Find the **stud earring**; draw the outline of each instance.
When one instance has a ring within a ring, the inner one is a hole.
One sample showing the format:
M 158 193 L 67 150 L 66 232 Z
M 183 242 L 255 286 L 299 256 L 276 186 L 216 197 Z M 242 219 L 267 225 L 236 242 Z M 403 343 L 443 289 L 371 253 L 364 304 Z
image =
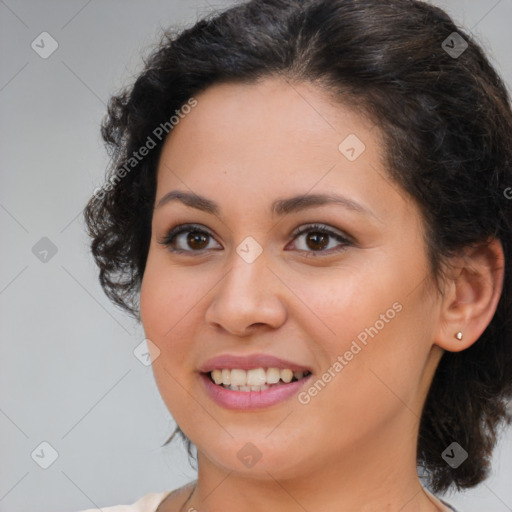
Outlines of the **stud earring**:
M 458 340 L 462 340 L 463 336 L 463 335 L 462 331 L 459 331 L 454 335 Z

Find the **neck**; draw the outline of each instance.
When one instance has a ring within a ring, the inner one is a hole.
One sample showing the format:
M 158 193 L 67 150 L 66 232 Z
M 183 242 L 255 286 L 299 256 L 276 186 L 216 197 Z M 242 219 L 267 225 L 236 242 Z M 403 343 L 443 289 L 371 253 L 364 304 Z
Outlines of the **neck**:
M 416 428 L 412 428 L 409 433 L 412 438 L 403 437 L 397 441 L 395 428 L 390 425 L 389 432 L 394 432 L 395 436 L 392 443 L 385 431 L 356 443 L 348 450 L 344 450 L 342 456 L 334 450 L 327 460 L 324 456 L 305 465 L 295 465 L 280 470 L 262 465 L 258 468 L 259 463 L 250 470 L 243 472 L 233 471 L 220 467 L 198 452 L 198 476 L 197 485 L 185 509 L 203 512 L 215 512 L 223 510 L 249 510 L 257 512 L 273 509 L 286 512 L 321 510 L 325 512 L 352 512 L 356 510 L 363 512 L 436 512 L 447 509 L 431 495 L 424 490 L 417 475 L 415 445 Z

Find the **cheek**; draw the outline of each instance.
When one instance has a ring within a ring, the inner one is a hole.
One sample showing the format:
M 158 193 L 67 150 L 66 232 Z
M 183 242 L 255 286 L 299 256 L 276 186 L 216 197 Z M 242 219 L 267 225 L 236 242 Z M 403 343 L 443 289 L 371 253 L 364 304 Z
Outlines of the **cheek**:
M 400 399 L 408 403 L 416 391 L 431 344 L 434 312 L 433 303 L 425 285 L 415 287 L 420 277 L 427 269 L 404 261 L 402 265 L 393 266 L 377 265 L 359 272 L 347 273 L 337 280 L 339 284 L 322 286 L 316 281 L 304 282 L 299 293 L 310 299 L 307 306 L 319 316 L 309 314 L 302 319 L 302 328 L 311 333 L 317 333 L 312 350 L 321 350 L 324 354 L 321 360 L 322 370 L 335 375 L 327 386 L 333 393 L 322 393 L 318 400 L 319 410 L 330 411 L 329 402 L 337 403 L 341 410 L 348 411 L 362 418 L 375 415 L 367 407 L 372 403 L 372 410 L 385 415 L 386 410 L 402 407 Z
M 159 255 L 153 255 L 150 250 L 145 271 L 141 285 L 140 298 L 140 316 L 146 338 L 154 344 L 152 355 L 152 366 L 154 375 L 164 401 L 170 406 L 169 400 L 173 401 L 178 383 L 182 379 L 180 375 L 186 367 L 185 360 L 186 354 L 185 349 L 186 343 L 179 341 L 187 339 L 182 331 L 190 320 L 187 314 L 189 298 L 185 287 L 182 286 L 173 278 L 179 274 L 166 264 Z
M 343 397 L 344 409 L 360 419 L 362 424 L 375 424 L 402 411 L 408 414 L 403 407 L 420 415 L 417 402 L 420 391 L 423 372 L 431 348 L 432 312 L 431 304 L 424 294 L 412 294 L 390 305 L 388 301 L 381 301 L 379 306 L 368 316 L 366 325 L 355 326 L 351 336 L 345 341 L 344 346 L 347 350 L 343 355 L 346 360 L 351 359 L 344 368 L 337 383 L 339 395 Z M 414 421 L 414 414 L 410 419 Z
M 187 314 L 189 298 L 185 289 L 177 284 L 172 275 L 168 265 L 158 264 L 158 258 L 152 257 L 150 253 L 141 286 L 140 297 L 140 315 L 146 338 L 154 344 L 152 355 L 152 370 L 162 398 L 172 416 L 181 424 L 180 411 L 187 411 L 187 396 L 180 384 L 185 382 L 187 367 L 187 344 L 184 330 L 192 328 L 189 324 L 190 320 Z
M 175 324 L 186 315 L 190 307 L 189 303 L 193 300 L 193 286 L 187 286 L 183 273 L 169 265 L 164 256 L 150 249 L 140 291 L 140 308 L 141 320 L 148 338 L 154 337 L 156 341 L 162 341 L 172 334 Z
M 386 314 L 387 308 L 376 305 L 374 314 L 368 314 L 366 326 L 362 318 L 352 318 L 346 325 L 346 334 L 339 336 L 336 344 L 331 344 L 328 351 L 329 358 L 323 374 L 317 377 L 325 383 L 313 384 L 305 391 L 309 396 L 302 395 L 305 414 L 314 416 L 317 423 L 330 425 L 335 424 L 340 426 L 336 433 L 327 432 L 333 445 L 349 445 L 356 440 L 373 438 L 379 430 L 395 418 L 405 414 L 408 422 L 415 422 L 416 398 L 422 367 L 426 357 L 420 340 L 414 338 L 409 330 L 412 323 L 406 304 L 386 323 L 378 318 L 380 313 Z M 387 305 L 385 300 L 382 305 Z
M 359 339 L 362 343 L 370 338 L 369 329 L 374 332 L 373 325 L 378 322 L 379 331 L 383 329 L 381 314 L 389 321 L 397 314 L 393 306 L 394 300 L 390 281 L 382 284 L 382 270 L 375 271 L 368 267 L 358 268 L 334 268 L 321 278 L 300 279 L 297 275 L 289 278 L 294 284 L 294 291 L 304 305 L 297 304 L 294 316 L 302 325 L 303 329 L 310 334 L 315 343 L 312 349 L 324 348 L 332 359 L 350 349 L 352 341 Z M 299 314 L 302 309 L 305 314 Z M 376 278 L 380 275 L 380 281 Z M 376 281 L 379 285 L 375 286 Z

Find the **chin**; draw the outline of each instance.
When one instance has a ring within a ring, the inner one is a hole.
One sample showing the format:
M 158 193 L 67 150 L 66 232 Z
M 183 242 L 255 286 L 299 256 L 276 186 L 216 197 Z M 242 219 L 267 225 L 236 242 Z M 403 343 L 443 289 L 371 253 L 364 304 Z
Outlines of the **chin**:
M 221 439 L 217 438 L 204 440 L 197 443 L 199 466 L 204 456 L 212 464 L 226 471 L 259 479 L 266 480 L 270 477 L 286 479 L 296 476 L 302 472 L 300 468 L 306 466 L 312 455 L 302 451 L 303 442 L 290 443 L 289 436 L 284 435 L 264 438 L 270 430 L 265 428 L 265 435 L 261 435 L 261 428 L 259 434 L 252 436 L 245 430 L 239 434 L 229 429 L 233 436 L 223 434 Z

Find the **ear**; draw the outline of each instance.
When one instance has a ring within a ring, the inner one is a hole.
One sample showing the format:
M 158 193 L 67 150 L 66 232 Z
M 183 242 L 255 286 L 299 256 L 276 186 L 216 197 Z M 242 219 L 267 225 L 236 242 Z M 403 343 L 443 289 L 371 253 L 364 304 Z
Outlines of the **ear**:
M 466 248 L 463 254 L 452 259 L 448 264 L 451 271 L 445 282 L 445 293 L 441 303 L 440 319 L 435 338 L 435 344 L 448 351 L 457 352 L 465 349 L 472 345 L 479 338 L 493 318 L 501 295 L 504 277 L 504 254 L 500 240 L 493 238 L 488 241 L 477 246 Z M 456 334 L 462 331 L 462 340 L 457 339 Z

